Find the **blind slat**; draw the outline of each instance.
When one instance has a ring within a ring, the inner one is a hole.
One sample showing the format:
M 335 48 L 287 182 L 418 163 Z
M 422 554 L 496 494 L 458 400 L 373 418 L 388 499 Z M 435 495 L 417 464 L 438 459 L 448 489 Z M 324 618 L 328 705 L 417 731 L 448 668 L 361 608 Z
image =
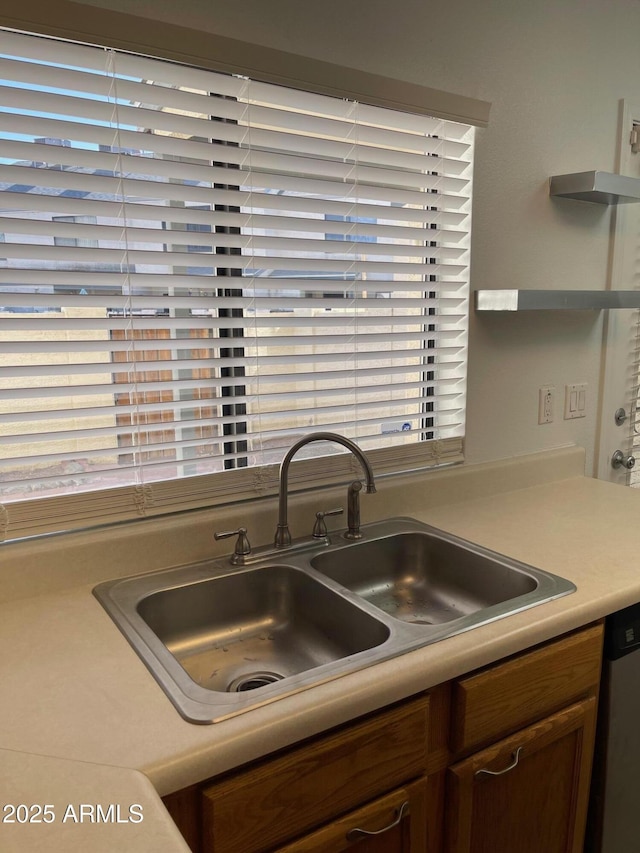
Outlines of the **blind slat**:
M 136 163 L 136 173 L 124 172 L 118 167 L 115 177 L 109 169 L 89 169 L 90 173 L 54 168 L 37 168 L 21 163 L 7 167 L 0 167 L 0 181 L 12 179 L 21 184 L 32 183 L 37 187 L 82 188 L 82 192 L 98 193 L 117 198 L 166 199 L 210 204 L 212 184 L 237 185 L 238 191 L 227 190 L 228 198 L 234 199 L 238 206 L 249 206 L 252 202 L 248 199 L 246 205 L 239 202 L 247 193 L 261 192 L 260 203 L 267 209 L 271 194 L 286 191 L 314 196 L 347 197 L 353 203 L 378 201 L 385 204 L 401 203 L 409 206 L 424 203 L 424 190 L 437 192 L 441 196 L 460 195 L 468 180 L 426 173 L 420 178 L 416 190 L 395 185 L 396 176 L 380 172 L 381 182 L 358 183 L 356 172 L 364 172 L 365 168 L 350 166 L 345 171 L 344 180 L 336 179 L 331 175 L 325 179 L 278 172 L 249 172 L 245 169 L 211 166 L 206 169 L 208 179 L 199 181 L 188 178 L 174 183 L 167 179 L 146 180 L 145 175 L 153 174 L 152 164 L 156 161 L 142 159 L 142 163 Z M 383 182 L 386 177 L 390 183 Z
M 142 414 L 155 417 L 166 414 L 174 418 L 173 423 L 183 425 L 185 420 L 180 414 L 223 405 L 225 401 L 219 395 L 210 398 L 196 397 L 186 400 L 171 399 L 163 405 L 156 402 L 123 404 L 118 409 L 119 414 Z M 24 409 L 3 415 L 3 423 L 33 423 L 45 421 L 68 420 L 68 411 L 64 408 L 57 409 L 37 410 L 22 408 Z M 108 404 L 94 406 L 79 406 L 74 409 L 75 418 L 101 418 L 112 413 Z M 394 372 L 393 368 L 385 368 L 379 372 L 371 371 L 366 378 L 379 377 L 392 377 L 398 391 L 397 380 L 407 373 L 406 369 Z M 462 377 L 455 377 L 448 380 L 440 379 L 439 384 L 443 390 L 451 387 L 455 388 Z M 341 375 L 346 379 L 351 379 L 354 373 L 349 371 L 336 372 L 331 381 L 339 379 Z M 346 394 L 348 390 L 335 388 L 328 389 L 337 396 Z M 263 398 L 267 402 L 280 397 L 266 393 Z M 131 385 L 123 391 L 135 394 L 136 389 Z M 299 381 L 316 381 L 316 377 L 312 375 Z M 41 399 L 46 399 L 47 387 L 43 386 Z M 212 388 L 224 387 L 219 379 L 219 384 L 214 384 Z M 425 387 L 425 384 L 415 385 L 411 387 Z M 275 382 L 279 377 L 271 377 Z M 162 424 L 169 423 L 163 419 Z M 407 388 L 411 383 L 405 383 Z
M 342 201 L 331 199 L 299 198 L 295 196 L 274 195 L 225 189 L 216 189 L 215 206 L 222 208 L 230 207 L 245 210 L 245 215 L 253 216 L 253 211 L 283 211 L 312 216 L 353 217 L 357 214 L 358 219 L 396 223 L 403 222 L 430 224 L 439 221 L 455 225 L 468 219 L 468 211 L 457 212 L 469 201 L 457 196 L 430 198 L 429 209 L 424 208 L 369 204 L 357 201 L 357 209 L 353 199 Z M 172 199 L 165 199 L 163 206 L 169 208 L 171 222 L 177 216 L 182 218 L 175 221 L 186 221 L 198 224 L 209 224 L 207 217 L 214 205 L 210 195 L 205 200 L 198 194 L 195 199 L 177 197 L 189 191 L 200 193 L 199 189 L 176 186 L 171 188 Z M 101 196 L 98 201 L 89 197 L 90 193 L 79 180 L 77 188 L 68 186 L 76 180 L 74 173 L 66 173 L 65 178 L 56 189 L 72 194 L 76 215 L 95 214 L 97 204 L 111 205 L 101 209 L 107 215 L 117 210 L 122 213 L 122 199 L 115 201 Z M 42 206 L 36 209 L 52 210 L 65 203 L 64 196 L 49 193 L 46 189 L 27 184 L 7 184 L 6 196 L 8 203 L 17 198 L 27 211 L 35 203 Z M 128 198 L 126 206 L 128 220 L 158 219 L 157 205 L 146 204 L 152 199 L 141 200 Z M 199 206 L 179 207 L 178 202 L 201 202 Z M 52 180 L 56 177 L 50 172 L 47 177 Z M 20 187 L 25 187 L 27 191 L 17 192 Z M 6 176 L 10 178 L 16 177 L 11 173 Z
M 331 233 L 352 233 L 356 224 L 359 235 L 378 238 L 415 240 L 424 237 L 425 225 L 430 228 L 429 239 L 457 242 L 467 233 L 459 227 L 467 215 L 439 210 L 416 210 L 412 213 L 404 212 L 405 224 L 399 226 L 395 220 L 396 208 L 385 210 L 385 224 L 378 224 L 367 218 L 355 223 L 335 214 L 328 220 L 324 217 L 332 213 L 333 207 L 322 216 L 312 210 L 307 217 L 305 210 L 294 216 L 260 214 L 261 228 L 296 232 L 300 231 L 325 232 L 327 221 L 331 222 Z M 99 215 L 116 221 L 122 214 L 122 202 L 72 198 L 59 195 L 22 193 L 5 190 L 2 196 L 7 212 L 11 211 L 11 219 L 20 219 L 24 212 L 48 212 L 54 214 Z M 209 205 L 205 208 L 170 206 L 171 224 L 182 223 L 195 228 L 200 225 L 213 229 L 219 227 L 236 228 L 249 227 L 253 222 L 253 213 L 240 213 L 229 210 L 218 210 Z M 127 206 L 127 223 L 132 225 L 140 221 L 157 221 L 160 214 L 157 206 L 130 202 Z M 415 220 L 411 225 L 405 221 L 412 216 Z M 377 207 L 375 211 L 379 216 L 381 211 Z M 362 206 L 357 211 L 362 214 Z M 366 213 L 374 212 L 367 208 Z
M 372 241 L 366 231 L 361 232 L 357 223 L 334 223 L 330 220 L 323 220 L 322 230 L 316 225 L 318 235 L 313 241 L 296 233 L 295 222 L 288 221 L 287 236 L 264 236 L 258 232 L 267 227 L 261 219 L 246 226 L 244 234 L 228 234 L 217 232 L 198 232 L 197 245 L 200 252 L 220 247 L 241 249 L 245 254 L 260 250 L 270 250 L 277 254 L 281 252 L 323 252 L 333 254 L 342 254 L 348 251 L 374 256 L 383 254 L 395 256 L 457 258 L 462 250 L 436 245 L 434 241 L 445 242 L 458 242 L 464 236 L 462 232 L 434 230 L 429 236 L 431 245 L 425 245 L 424 233 L 422 229 L 422 245 L 417 241 L 415 231 L 404 230 L 412 242 L 408 243 L 391 242 L 394 234 L 385 235 L 388 239 Z M 12 235 L 29 235 L 67 239 L 103 240 L 109 242 L 121 243 L 123 247 L 160 244 L 176 247 L 194 243 L 194 231 L 166 228 L 144 228 L 120 225 L 95 225 L 78 222 L 30 220 L 16 217 L 0 217 L 0 226 L 5 234 L 5 242 L 23 246 L 22 240 L 14 240 Z M 342 232 L 349 240 L 336 239 Z M 301 222 L 303 232 L 307 226 Z
M 323 140 L 312 147 L 306 138 L 291 137 L 289 148 L 283 148 L 281 134 L 273 133 L 280 145 L 278 153 L 257 148 L 254 131 L 246 141 L 230 139 L 239 143 L 236 147 L 225 144 L 212 124 L 210 134 L 216 133 L 215 141 L 197 143 L 190 141 L 174 147 L 146 142 L 144 150 L 126 149 L 122 133 L 109 131 L 97 149 L 38 142 L 42 129 L 34 140 L 6 140 L 2 146 L 7 157 L 37 161 L 51 165 L 84 166 L 88 168 L 166 176 L 176 179 L 210 181 L 217 173 L 211 171 L 211 163 L 223 161 L 227 166 L 236 166 L 256 174 L 274 171 L 286 174 L 329 177 L 341 180 L 350 178 L 354 165 L 359 166 L 359 178 L 375 184 L 394 184 L 422 189 L 425 185 L 425 173 L 452 178 L 450 187 L 464 187 L 465 179 L 458 177 L 468 170 L 468 162 L 446 156 L 444 140 L 432 151 L 416 154 L 400 150 L 368 147 L 356 144 Z M 88 135 L 81 124 L 64 128 L 74 135 L 65 138 L 76 142 Z M 15 122 L 12 127 L 14 134 L 24 129 L 20 122 Z M 139 145 L 142 141 L 129 131 L 128 138 Z M 170 160 L 162 159 L 162 154 L 170 154 Z M 63 128 L 54 126 L 54 130 L 59 134 Z M 266 138 L 265 145 L 276 140 Z

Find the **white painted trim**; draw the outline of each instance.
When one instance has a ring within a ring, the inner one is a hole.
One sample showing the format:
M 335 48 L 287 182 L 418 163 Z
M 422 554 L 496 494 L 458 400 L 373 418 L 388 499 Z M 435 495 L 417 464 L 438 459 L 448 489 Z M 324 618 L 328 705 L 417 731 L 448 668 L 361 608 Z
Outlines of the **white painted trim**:
M 638 311 L 607 311 L 603 327 L 603 350 L 600 387 L 600 408 L 596 444 L 596 478 L 627 485 L 630 473 L 623 468 L 614 470 L 611 465 L 611 457 L 618 448 L 627 454 L 631 446 L 630 416 L 623 426 L 616 426 L 614 419 L 615 410 L 623 406 L 630 415 L 630 344 L 638 318 Z M 638 253 L 637 241 L 640 234 L 640 205 L 626 204 L 613 207 L 611 226 L 611 248 L 607 288 L 613 290 L 635 289 L 634 260 Z M 640 154 L 633 154 L 629 140 L 633 122 L 640 122 L 640 105 L 621 100 L 619 115 L 617 169 L 618 173 L 636 177 L 640 176 Z

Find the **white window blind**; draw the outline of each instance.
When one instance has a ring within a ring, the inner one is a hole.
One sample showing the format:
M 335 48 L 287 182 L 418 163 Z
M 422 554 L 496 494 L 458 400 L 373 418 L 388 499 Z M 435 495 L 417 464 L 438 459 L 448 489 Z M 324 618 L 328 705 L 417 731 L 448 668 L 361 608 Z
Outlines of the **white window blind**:
M 277 465 L 292 442 L 314 429 L 333 430 L 356 440 L 384 470 L 460 460 L 464 427 L 473 128 L 449 121 L 394 111 L 104 49 L 0 31 L 0 483 L 5 537 L 61 529 L 193 507 L 271 491 Z M 325 456 L 305 463 L 305 482 L 351 469 L 350 455 L 328 463 Z M 315 455 L 340 449 L 310 444 Z

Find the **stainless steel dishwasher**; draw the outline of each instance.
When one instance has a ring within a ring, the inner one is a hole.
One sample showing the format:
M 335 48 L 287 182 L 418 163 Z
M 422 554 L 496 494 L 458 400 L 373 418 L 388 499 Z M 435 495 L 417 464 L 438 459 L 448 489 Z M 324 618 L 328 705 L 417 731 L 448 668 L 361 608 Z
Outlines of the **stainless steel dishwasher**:
M 640 604 L 635 604 L 613 614 L 606 619 L 603 674 L 589 818 L 585 853 L 638 853 L 640 847 Z

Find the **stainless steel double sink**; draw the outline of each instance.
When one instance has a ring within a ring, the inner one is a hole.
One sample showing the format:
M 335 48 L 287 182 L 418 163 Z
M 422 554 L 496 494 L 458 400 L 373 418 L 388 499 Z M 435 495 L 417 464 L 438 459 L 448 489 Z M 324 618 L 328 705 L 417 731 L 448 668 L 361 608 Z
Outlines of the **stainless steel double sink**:
M 363 526 L 361 540 L 347 541 L 337 532 L 328 540 L 271 554 L 247 566 L 233 567 L 225 558 L 102 583 L 93 592 L 185 719 L 195 723 L 216 722 L 303 690 L 575 591 L 574 584 L 406 517 Z

